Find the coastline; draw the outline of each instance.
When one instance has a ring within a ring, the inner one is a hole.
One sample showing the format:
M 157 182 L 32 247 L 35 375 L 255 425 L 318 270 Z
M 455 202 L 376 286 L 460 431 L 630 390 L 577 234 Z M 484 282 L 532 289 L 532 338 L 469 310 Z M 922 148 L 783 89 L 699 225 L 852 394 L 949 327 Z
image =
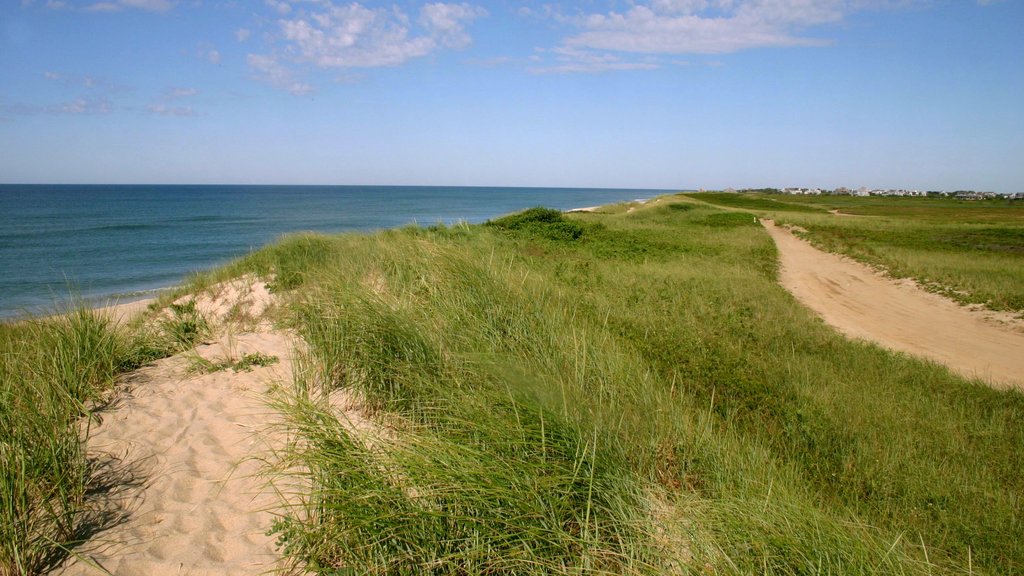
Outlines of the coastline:
M 116 298 L 96 299 L 95 301 L 61 302 L 44 309 L 33 311 L 24 311 L 7 316 L 0 316 L 0 324 L 16 324 L 33 320 L 58 318 L 78 308 L 84 307 L 108 316 L 117 324 L 129 322 L 144 313 L 151 304 L 159 300 L 159 296 L 150 296 L 142 298 Z M 177 288 L 172 286 L 164 289 L 160 289 L 159 293 L 167 293 Z
M 39 304 L 29 308 L 8 311 L 0 310 L 0 323 L 15 323 L 35 318 L 45 318 L 64 314 L 68 307 L 84 306 L 114 315 L 118 321 L 129 320 L 145 310 L 149 304 L 159 299 L 161 295 L 181 287 L 180 283 L 167 286 L 116 294 L 74 298 L 55 298 L 49 303 Z M 623 202 L 644 204 L 651 199 L 645 198 L 638 198 L 631 200 L 617 201 L 604 204 L 565 209 L 563 213 L 592 213 Z M 494 216 L 499 217 L 505 213 Z
M 152 290 L 179 283 L 191 273 L 217 267 L 291 234 L 306 232 L 327 234 L 387 230 L 418 222 L 427 227 L 436 223 L 480 222 L 534 206 L 546 206 L 557 209 L 613 203 L 671 191 L 644 189 L 367 186 L 218 186 L 0 185 L 0 286 L 0 321 L 51 314 L 73 300 L 89 305 L 114 297 L 123 302 L 156 295 Z
M 129 322 L 141 315 L 148 309 L 150 305 L 158 300 L 158 298 L 148 298 L 127 302 L 118 302 L 93 307 L 94 310 L 107 315 L 116 323 L 122 323 Z

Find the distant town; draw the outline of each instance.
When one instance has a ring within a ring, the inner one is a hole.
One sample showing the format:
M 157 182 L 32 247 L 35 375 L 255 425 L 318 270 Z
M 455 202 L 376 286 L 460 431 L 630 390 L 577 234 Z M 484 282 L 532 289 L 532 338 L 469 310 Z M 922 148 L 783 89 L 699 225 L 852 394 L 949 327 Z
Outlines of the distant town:
M 968 190 L 946 191 L 930 191 L 899 189 L 869 189 L 865 187 L 854 189 L 843 187 L 832 189 L 791 187 L 782 189 L 776 188 L 740 189 L 727 188 L 723 192 L 753 192 L 773 194 L 804 195 L 834 195 L 857 196 L 941 197 L 971 200 L 996 199 L 1024 200 L 1024 192 L 1006 194 L 1000 193 Z

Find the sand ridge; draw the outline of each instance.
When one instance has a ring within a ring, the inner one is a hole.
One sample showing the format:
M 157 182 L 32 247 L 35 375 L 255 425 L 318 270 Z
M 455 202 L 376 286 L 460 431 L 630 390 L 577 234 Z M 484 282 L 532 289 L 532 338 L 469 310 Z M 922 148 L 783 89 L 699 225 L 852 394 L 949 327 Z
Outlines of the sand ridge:
M 894 281 L 851 259 L 821 251 L 770 220 L 762 219 L 762 223 L 775 242 L 780 258 L 780 283 L 802 303 L 819 315 L 824 321 L 849 337 L 869 340 L 891 349 L 926 358 L 945 365 L 969 378 L 979 378 L 996 387 L 1024 389 L 1024 324 L 1004 315 L 967 308 L 939 295 L 925 291 L 911 281 Z
M 75 555 L 58 573 L 64 575 L 93 574 L 262 574 L 279 567 L 280 557 L 268 532 L 280 500 L 260 474 L 263 469 L 262 457 L 267 457 L 284 442 L 271 431 L 281 418 L 267 406 L 263 396 L 274 383 L 291 383 L 296 336 L 273 328 L 261 316 L 273 302 L 265 284 L 251 277 L 217 286 L 196 298 L 197 307 L 219 331 L 213 341 L 188 352 L 159 361 L 129 375 L 115 407 L 100 413 L 101 423 L 93 428 L 89 441 L 89 452 L 108 455 L 134 468 L 142 486 L 125 490 L 117 505 L 127 518 L 73 551 Z M 214 363 L 227 359 L 237 360 L 254 352 L 279 358 L 276 363 L 249 371 L 224 369 L 208 373 L 197 371 L 197 356 Z M 230 319 L 240 320 L 251 329 L 243 330 Z

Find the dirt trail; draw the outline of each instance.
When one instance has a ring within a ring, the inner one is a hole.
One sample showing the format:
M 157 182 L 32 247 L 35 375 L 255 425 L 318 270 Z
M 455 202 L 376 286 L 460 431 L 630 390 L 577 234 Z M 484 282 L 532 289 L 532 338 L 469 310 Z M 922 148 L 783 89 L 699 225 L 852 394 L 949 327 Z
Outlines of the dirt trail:
M 272 382 L 291 383 L 293 339 L 288 333 L 273 330 L 259 319 L 271 301 L 264 283 L 249 281 L 219 287 L 219 294 L 197 297 L 198 309 L 221 328 L 216 341 L 184 354 L 162 360 L 131 375 L 118 405 L 101 414 L 103 421 L 90 435 L 89 452 L 112 455 L 139 474 L 141 486 L 125 490 L 122 500 L 114 503 L 127 520 L 101 533 L 75 551 L 76 556 L 57 574 L 68 575 L 113 573 L 119 575 L 175 574 L 205 575 L 270 573 L 280 562 L 271 536 L 265 535 L 275 517 L 271 509 L 278 503 L 275 495 L 258 475 L 262 467 L 259 459 L 282 441 L 267 431 L 279 416 L 266 406 L 262 396 Z M 278 357 L 278 363 L 237 372 L 229 368 L 203 374 L 189 369 L 196 364 L 195 354 L 214 363 L 229 358 L 236 360 L 255 352 Z M 236 323 L 219 324 L 231 315 Z M 238 317 L 246 322 L 244 327 L 237 324 Z
M 829 324 L 848 336 L 873 341 L 885 347 L 939 362 L 968 377 L 983 379 L 996 387 L 1024 389 L 1024 331 L 1020 322 L 999 322 L 994 315 L 971 310 L 941 296 L 924 291 L 910 281 L 894 281 L 855 261 L 819 250 L 769 220 L 761 221 L 775 242 L 780 254 L 780 283 L 801 302 L 813 310 Z

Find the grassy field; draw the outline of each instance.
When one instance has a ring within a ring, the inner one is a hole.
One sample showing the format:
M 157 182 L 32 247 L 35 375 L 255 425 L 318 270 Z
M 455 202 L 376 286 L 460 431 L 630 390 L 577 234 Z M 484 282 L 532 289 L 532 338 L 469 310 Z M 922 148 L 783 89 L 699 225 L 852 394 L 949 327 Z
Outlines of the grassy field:
M 944 294 L 966 304 L 983 304 L 991 309 L 1024 312 L 1024 202 L 1009 203 L 1006 199 L 981 201 L 931 198 L 767 195 L 763 194 L 728 194 L 706 193 L 688 197 L 725 207 L 745 209 L 767 214 L 784 224 L 794 224 L 805 230 L 801 235 L 822 249 L 844 254 L 881 269 L 898 278 L 913 278 L 930 290 Z M 846 216 L 829 215 L 828 210 L 835 210 Z
M 308 485 L 274 527 L 281 548 L 295 565 L 319 574 L 554 574 L 1014 574 L 1024 569 L 1024 452 L 1024 396 L 962 379 L 944 368 L 839 337 L 776 285 L 776 251 L 769 237 L 751 216 L 668 196 L 630 211 L 626 205 L 570 216 L 539 208 L 477 226 L 407 228 L 370 235 L 294 236 L 253 254 L 204 280 L 252 272 L 273 278 L 273 289 L 288 302 L 282 318 L 308 342 L 293 386 L 284 386 L 272 396 L 294 438 L 276 473 L 282 486 Z M 46 349 L 39 336 L 14 334 L 30 326 L 4 326 L 4 418 L 20 418 L 29 410 L 14 400 L 32 388 L 27 378 L 44 360 L 12 351 L 16 345 Z M 6 571 L 18 573 L 19 542 L 4 533 Z M 351 420 L 337 406 L 341 392 L 359 398 L 361 420 Z M 162 337 L 185 342 L 199 327 L 182 320 Z M 133 351 L 89 388 L 102 389 L 116 371 L 135 362 Z M 813 206 L 787 215 L 827 221 L 826 207 Z M 82 404 L 74 404 L 52 430 L 66 430 Z

